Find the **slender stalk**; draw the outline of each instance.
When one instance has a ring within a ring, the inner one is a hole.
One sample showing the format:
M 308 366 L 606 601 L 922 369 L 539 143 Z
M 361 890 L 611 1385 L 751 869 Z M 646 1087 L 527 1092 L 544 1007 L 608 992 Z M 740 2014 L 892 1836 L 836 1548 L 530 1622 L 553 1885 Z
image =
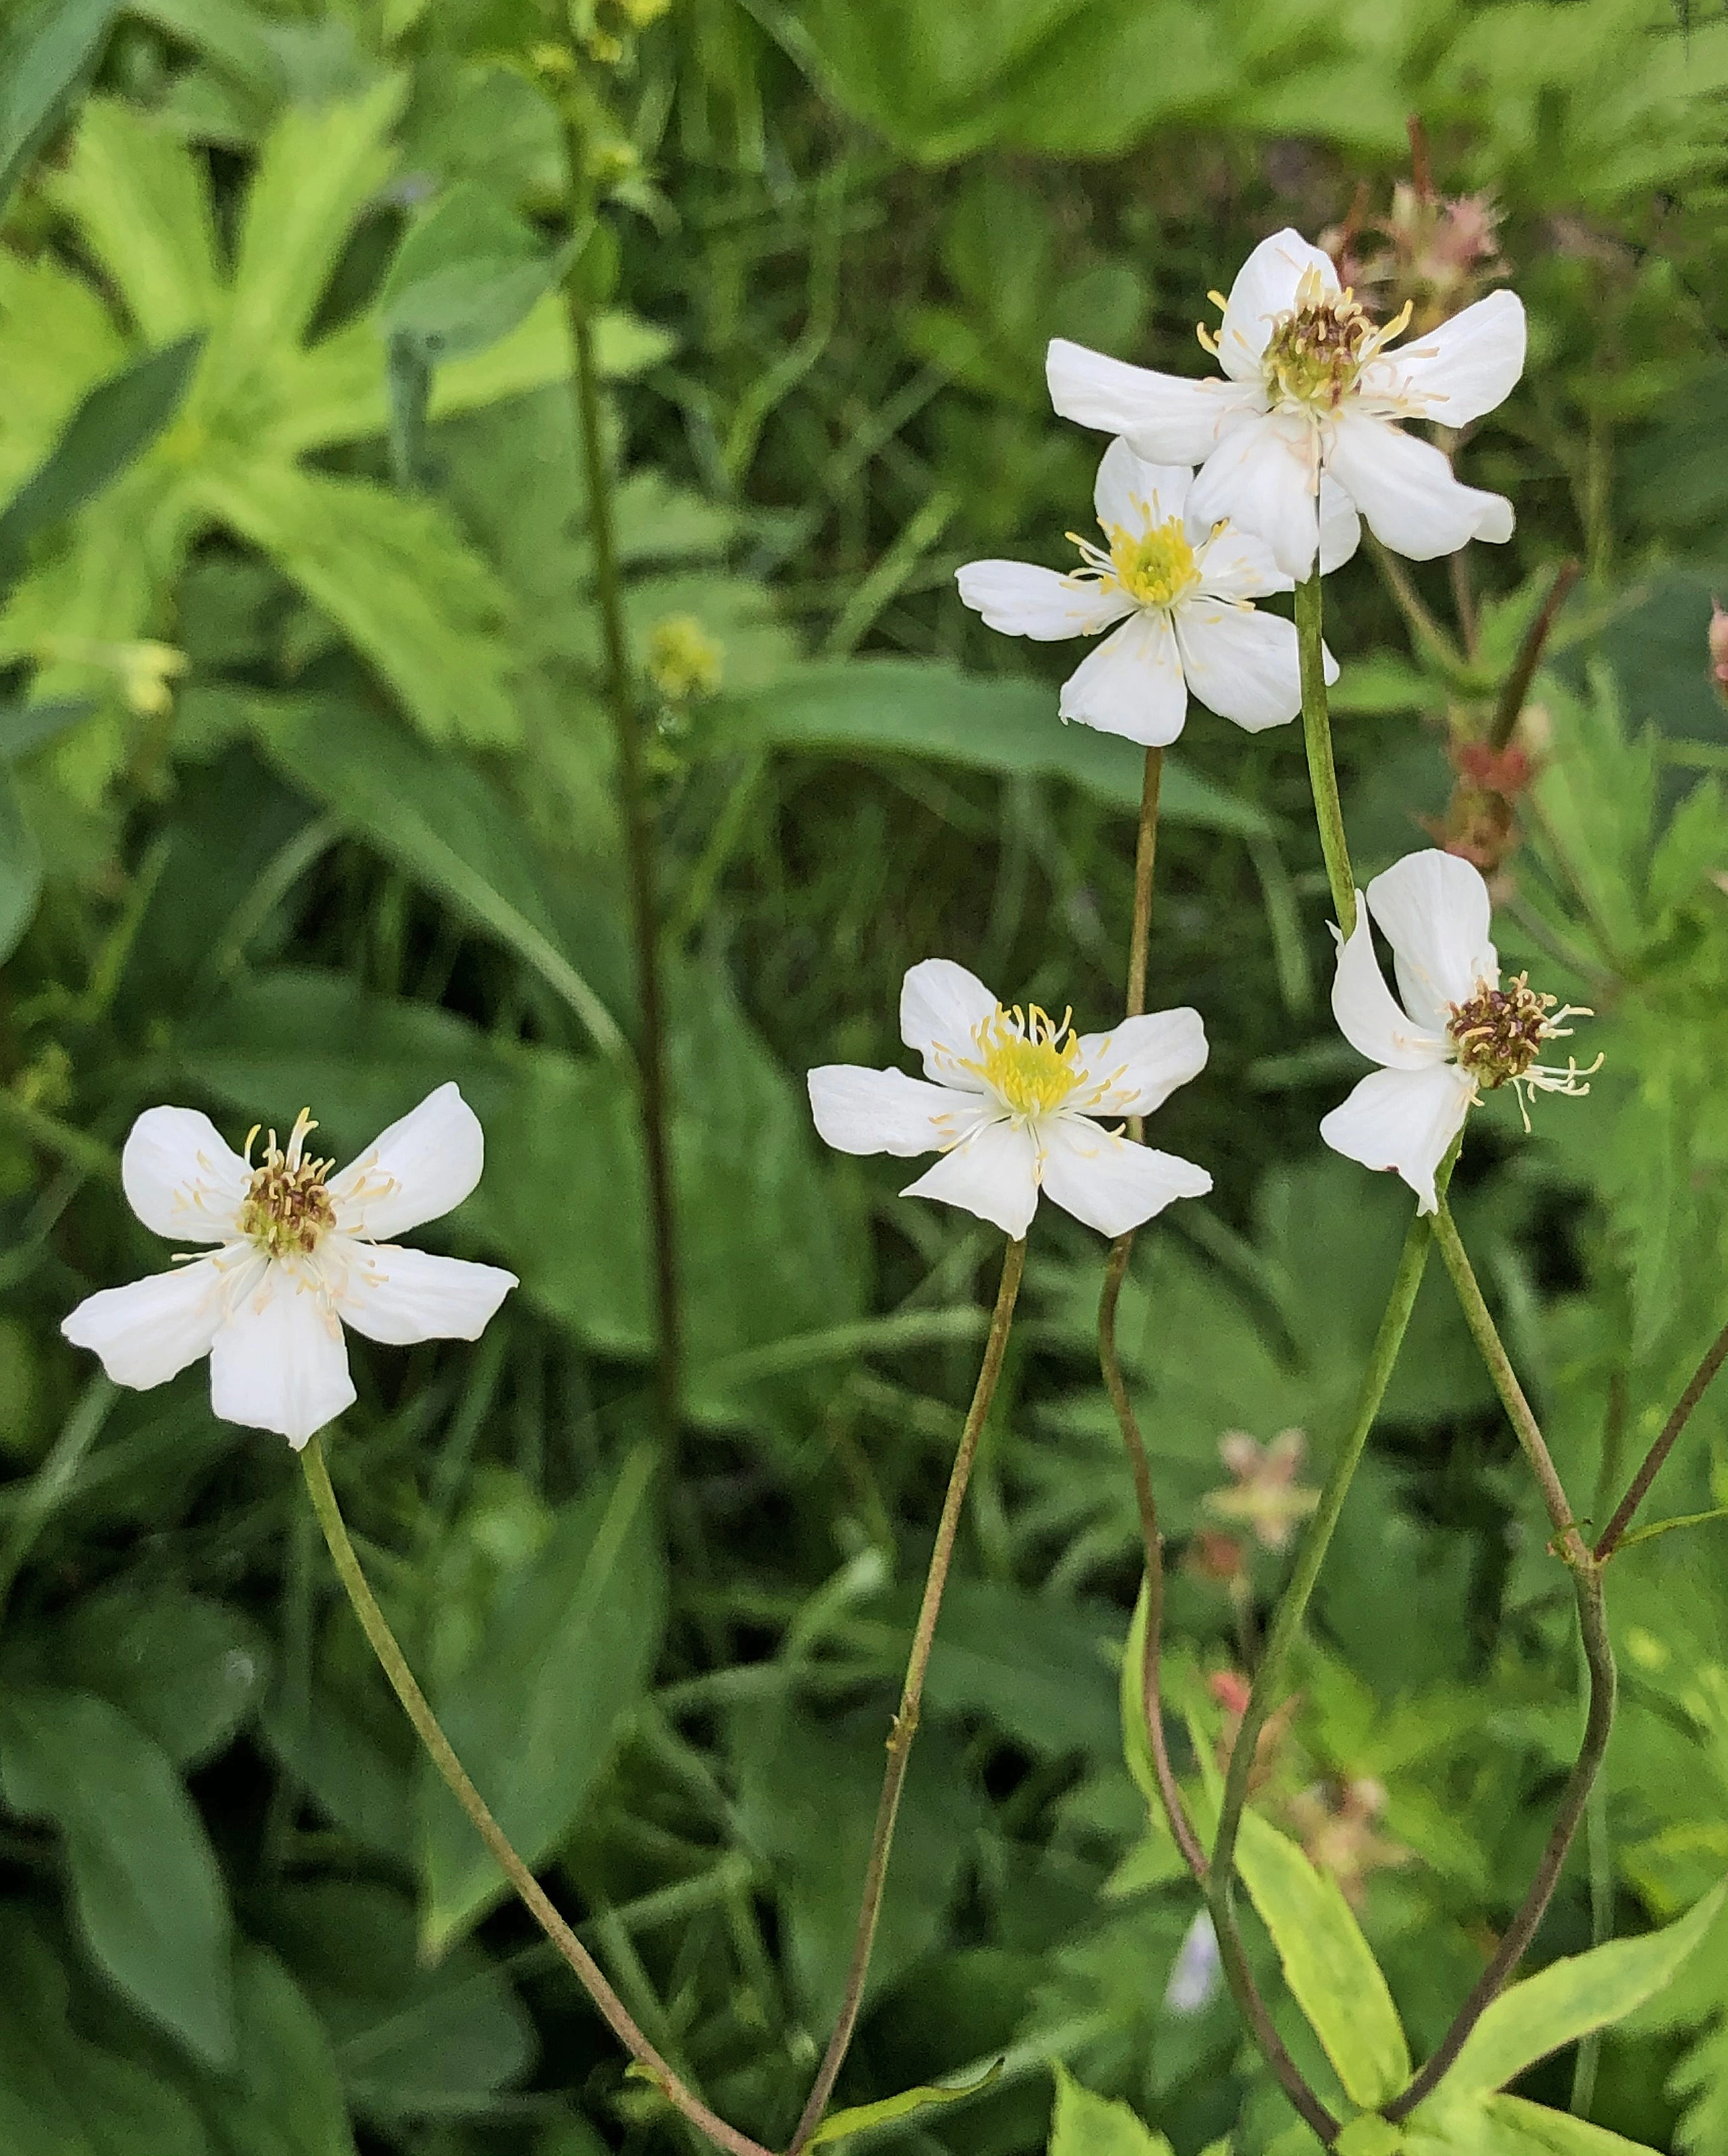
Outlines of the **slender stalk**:
M 1523 1391 L 1480 1290 L 1443 1196 L 1435 1219 L 1435 1238 L 1454 1286 L 1468 1327 L 1481 1354 L 1534 1474 L 1553 1529 L 1556 1553 L 1574 1569 L 1593 1567 L 1595 1562 L 1580 1534 L 1572 1507 L 1536 1417 Z
M 618 552 L 611 469 L 603 432 L 592 326 L 583 285 L 584 265 L 579 254 L 565 280 L 566 306 L 574 357 L 575 404 L 586 478 L 596 594 L 602 629 L 608 702 L 614 731 L 618 801 L 623 822 L 640 1017 L 637 1072 L 652 1225 L 657 1339 L 656 1386 L 663 1435 L 669 1445 L 677 1431 L 681 1389 L 682 1336 L 654 836 L 648 793 L 638 705 L 630 660 Z M 572 119 L 566 131 L 573 191 L 582 186 L 585 144 L 579 125 Z
M 1447 671 L 1458 671 L 1464 663 L 1464 655 L 1423 600 L 1400 562 L 1370 531 L 1364 534 L 1365 548 L 1392 596 L 1403 614 L 1414 641 Z
M 1728 1324 L 1725 1326 L 1706 1353 L 1638 1471 L 1597 1544 L 1594 1553 L 1598 1563 L 1605 1563 L 1618 1547 L 1641 1502 L 1679 1439 L 1692 1414 L 1728 1354 Z
M 444 1733 L 364 1576 L 346 1530 L 317 1437 L 314 1436 L 300 1455 L 306 1485 L 336 1573 L 379 1663 L 432 1761 L 510 1881 L 622 2043 L 680 2114 L 729 2156 L 771 2156 L 766 2148 L 720 2118 L 685 2086 L 640 2029 L 597 1963 L 557 1911 L 493 1816 Z
M 1149 963 L 1149 947 L 1163 754 L 1161 747 L 1149 747 L 1146 753 L 1141 801 L 1137 829 L 1134 896 L 1125 1014 L 1136 1017 L 1145 1012 Z M 1138 1118 L 1134 1119 L 1134 1134 L 1137 1141 L 1141 1132 Z
M 1581 564 L 1574 558 L 1560 564 L 1544 603 L 1530 624 L 1513 667 L 1504 683 L 1490 732 L 1490 744 L 1495 751 L 1503 751 L 1510 744 L 1541 656 L 1558 614 L 1581 573 Z
M 886 1880 L 897 1815 L 920 1712 L 924 1682 L 968 1483 L 984 1426 L 994 1399 L 1023 1270 L 1026 1246 L 1023 1239 L 1008 1243 L 983 1358 L 948 1483 L 905 1671 L 901 1697 L 887 1741 L 887 1758 L 844 1992 L 837 2021 L 785 2156 L 799 2156 L 823 2117 L 859 2019 Z
M 1410 1321 L 1433 1237 L 1431 1217 L 1418 1214 L 1412 1220 L 1386 1307 L 1370 1353 L 1351 1424 L 1337 1452 L 1300 1546 L 1293 1572 L 1271 1620 L 1267 1641 L 1233 1748 L 1210 1863 L 1208 1892 L 1222 1938 L 1223 1918 L 1233 1920 L 1233 1856 L 1259 1735 L 1278 1692 L 1287 1657 L 1296 1638 Z M 1456 1147 L 1437 1175 L 1437 1188 L 1443 1192 L 1456 1157 Z
M 1295 590 L 1295 619 L 1299 644 L 1304 737 L 1320 837 L 1338 925 L 1346 938 L 1355 932 L 1356 900 L 1334 761 L 1324 670 L 1322 578 L 1317 559 L 1313 571 Z
M 1614 1713 L 1616 1676 L 1605 1612 L 1600 1568 L 1586 1551 L 1583 1564 L 1572 1570 L 1581 1632 L 1590 1679 L 1589 1701 L 1583 1741 L 1536 1874 L 1494 1955 L 1432 2057 L 1404 2091 L 1383 2109 L 1386 2117 L 1395 2123 L 1403 2118 L 1441 2082 L 1479 2020 L 1512 1975 L 1545 1915 L 1609 1742 Z
M 1480 2017 L 1514 1973 L 1548 1907 L 1612 1736 L 1616 1692 L 1616 1674 L 1604 1604 L 1601 1563 L 1582 1539 L 1561 1478 L 1486 1305 L 1443 1199 L 1436 1219 L 1436 1237 L 1471 1332 L 1534 1473 L 1554 1531 L 1554 1547 L 1572 1573 L 1590 1686 L 1584 1737 L 1536 1876 L 1498 1947 L 1433 2056 L 1384 2113 L 1395 2123 L 1406 2116 L 1441 2082 Z

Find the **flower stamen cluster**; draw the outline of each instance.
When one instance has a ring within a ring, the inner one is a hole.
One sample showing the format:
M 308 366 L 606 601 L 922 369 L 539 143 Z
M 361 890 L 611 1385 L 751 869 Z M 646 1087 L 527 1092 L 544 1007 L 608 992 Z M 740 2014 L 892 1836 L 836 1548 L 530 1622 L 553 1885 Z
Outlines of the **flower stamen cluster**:
M 1017 1121 L 1033 1122 L 1066 1101 L 1086 1075 L 1080 1061 L 1079 1041 L 1070 1031 L 1071 1010 L 1059 1024 L 1038 1006 L 1005 1008 L 1000 1004 L 974 1029 L 972 1039 L 978 1053 L 976 1059 L 954 1059 L 958 1068 L 972 1072 L 987 1085 Z
M 335 1207 L 325 1183 L 335 1161 L 304 1157 L 306 1137 L 317 1127 L 307 1110 L 302 1110 L 293 1128 L 286 1151 L 278 1145 L 274 1130 L 270 1131 L 263 1161 L 252 1173 L 238 1215 L 238 1233 L 270 1259 L 313 1254 L 325 1234 L 335 1225 Z M 255 1125 L 247 1138 L 244 1157 L 249 1169 L 259 1128 Z
M 1350 288 L 1327 290 L 1318 272 L 1310 266 L 1298 282 L 1296 306 L 1275 319 L 1261 361 L 1265 387 L 1272 403 L 1336 411 L 1355 388 L 1367 364 L 1408 326 L 1412 310 L 1408 303 L 1388 323 L 1378 327 Z
M 1546 1041 L 1572 1037 L 1572 1029 L 1561 1022 L 1570 1016 L 1593 1016 L 1588 1007 L 1556 1006 L 1555 996 L 1531 990 L 1523 973 L 1503 989 L 1479 982 L 1474 997 L 1449 1006 L 1447 1032 L 1459 1065 L 1485 1091 L 1510 1083 L 1517 1092 L 1526 1131 L 1530 1127 L 1525 1089 L 1577 1096 L 1588 1092 L 1587 1078 L 1601 1067 L 1602 1055 L 1582 1070 L 1570 1056 L 1564 1070 L 1536 1061 Z
M 1205 542 L 1197 552 L 1186 535 L 1182 517 L 1172 516 L 1156 524 L 1147 523 L 1137 533 L 1119 524 L 1108 526 L 1109 553 L 1073 531 L 1066 535 L 1083 556 L 1083 566 L 1073 573 L 1077 579 L 1096 577 L 1105 588 L 1118 588 L 1138 605 L 1168 608 L 1199 585 Z

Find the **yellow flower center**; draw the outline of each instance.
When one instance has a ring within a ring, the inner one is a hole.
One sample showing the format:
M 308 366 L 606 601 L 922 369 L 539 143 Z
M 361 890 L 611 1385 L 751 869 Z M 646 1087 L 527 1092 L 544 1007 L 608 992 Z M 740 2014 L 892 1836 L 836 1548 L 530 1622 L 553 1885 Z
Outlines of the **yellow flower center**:
M 975 1030 L 973 1038 L 979 1052 L 977 1060 L 961 1060 L 960 1067 L 973 1072 L 985 1082 L 1017 1119 L 1032 1120 L 1054 1109 L 1070 1095 L 1086 1075 L 1079 1062 L 1079 1041 L 1069 1031 L 1068 1014 L 1059 1025 L 1038 1007 L 1007 1009 L 1000 1005 Z
M 1169 607 L 1199 581 L 1194 552 L 1186 539 L 1181 519 L 1173 517 L 1136 535 L 1119 526 L 1109 527 L 1110 553 L 1114 575 L 1124 591 L 1141 605 Z
M 1349 290 L 1331 293 L 1323 287 L 1317 270 L 1306 270 L 1298 289 L 1296 306 L 1275 321 L 1263 355 L 1264 379 L 1274 403 L 1290 403 L 1336 410 L 1377 352 L 1408 325 L 1411 310 L 1408 304 L 1394 321 L 1379 328 Z
M 268 1257 L 277 1260 L 293 1254 L 310 1255 L 335 1222 L 334 1207 L 325 1182 L 333 1161 L 303 1158 L 304 1140 L 316 1126 L 304 1109 L 296 1121 L 285 1152 L 278 1144 L 274 1131 L 270 1132 L 263 1162 L 252 1173 L 238 1216 L 239 1232 Z M 252 1145 L 258 1134 L 256 1126 L 248 1137 L 245 1156 L 249 1167 Z

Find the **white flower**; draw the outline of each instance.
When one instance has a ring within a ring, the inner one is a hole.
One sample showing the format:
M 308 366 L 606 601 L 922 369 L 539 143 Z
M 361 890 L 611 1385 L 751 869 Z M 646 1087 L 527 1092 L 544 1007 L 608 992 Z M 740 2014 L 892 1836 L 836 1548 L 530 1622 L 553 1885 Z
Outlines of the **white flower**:
M 1497 953 L 1490 937 L 1491 902 L 1480 871 L 1459 857 L 1430 849 L 1407 856 L 1367 885 L 1353 935 L 1340 943 L 1331 1001 L 1337 1024 L 1353 1046 L 1383 1068 L 1361 1081 L 1347 1100 L 1323 1119 L 1320 1132 L 1328 1146 L 1367 1167 L 1398 1173 L 1417 1194 L 1422 1213 L 1436 1210 L 1435 1173 L 1481 1091 L 1511 1083 L 1523 1108 L 1526 1091 L 1579 1094 L 1602 1058 L 1582 1073 L 1571 1059 L 1564 1070 L 1536 1062 L 1543 1042 L 1571 1035 L 1561 1020 L 1590 1013 L 1531 990 L 1523 974 L 1502 990 Z M 1387 988 L 1373 951 L 1370 914 L 1392 946 L 1402 1008 Z
M 203 1112 L 167 1106 L 148 1110 L 136 1121 L 121 1156 L 122 1187 L 136 1214 L 158 1235 L 214 1249 L 134 1284 L 93 1294 L 63 1322 L 65 1337 L 98 1353 L 110 1379 L 136 1389 L 156 1386 L 208 1353 L 213 1411 L 219 1419 L 284 1435 L 297 1449 L 354 1401 L 342 1326 L 389 1344 L 479 1337 L 516 1278 L 501 1269 L 406 1249 L 385 1240 L 447 1213 L 470 1194 L 481 1174 L 484 1144 L 480 1125 L 454 1083 L 446 1083 L 388 1129 L 350 1167 L 331 1178 L 332 1162 L 307 1157 L 305 1141 L 315 1126 L 303 1111 L 284 1152 L 272 1133 L 261 1163 L 234 1152 Z
M 1067 573 L 1015 561 L 990 560 L 965 565 L 956 573 L 961 597 L 996 630 L 1048 641 L 1091 634 L 1124 622 L 1063 685 L 1059 715 L 1149 746 L 1166 746 L 1182 732 L 1190 691 L 1220 715 L 1254 732 L 1292 720 L 1300 707 L 1300 665 L 1294 624 L 1253 608 L 1252 598 L 1293 588 L 1264 543 L 1229 524 L 1197 520 L 1190 501 L 1192 473 L 1187 465 L 1146 463 L 1120 439 L 1108 448 L 1098 470 L 1094 504 L 1109 550 L 1070 533 L 1083 563 Z M 1328 570 L 1348 557 L 1358 537 L 1357 519 L 1340 497 L 1345 523 L 1329 526 L 1323 559 Z M 1337 664 L 1325 654 L 1325 679 L 1336 680 Z
M 1187 1161 L 1135 1143 L 1094 1119 L 1147 1116 L 1205 1065 L 1208 1048 L 1199 1014 L 1187 1008 L 1126 1019 L 1112 1033 L 1075 1037 L 1039 1010 L 1005 1009 L 973 975 L 951 961 L 927 960 L 905 974 L 900 1003 L 901 1038 L 921 1055 L 928 1083 L 895 1070 L 837 1065 L 813 1070 L 808 1078 L 816 1127 L 827 1142 L 842 1152 L 912 1156 L 939 1150 L 944 1158 L 901 1194 L 928 1197 L 970 1210 L 1018 1240 L 1028 1232 L 1042 1188 L 1057 1204 L 1106 1235 L 1118 1235 L 1150 1219 L 1175 1198 L 1202 1196 L 1213 1187 L 1208 1173 Z
M 1408 311 L 1378 329 L 1340 281 L 1330 258 L 1288 228 L 1261 242 L 1237 275 L 1217 338 L 1201 336 L 1222 365 L 1225 379 L 1188 380 L 1129 366 L 1059 339 L 1050 343 L 1046 372 L 1054 406 L 1064 416 L 1127 439 L 1138 454 L 1159 462 L 1200 464 L 1188 513 L 1202 523 L 1226 519 L 1265 540 L 1283 572 L 1299 580 L 1310 574 L 1319 542 L 1321 475 L 1333 479 L 1387 547 L 1416 560 L 1454 552 L 1473 537 L 1503 542 L 1514 529 L 1511 506 L 1503 497 L 1460 485 L 1439 449 L 1399 429 L 1396 421 L 1418 418 L 1458 428 L 1500 405 L 1519 378 L 1525 358 L 1525 313 L 1515 295 L 1499 290 L 1396 352 L 1384 349 L 1408 322 Z

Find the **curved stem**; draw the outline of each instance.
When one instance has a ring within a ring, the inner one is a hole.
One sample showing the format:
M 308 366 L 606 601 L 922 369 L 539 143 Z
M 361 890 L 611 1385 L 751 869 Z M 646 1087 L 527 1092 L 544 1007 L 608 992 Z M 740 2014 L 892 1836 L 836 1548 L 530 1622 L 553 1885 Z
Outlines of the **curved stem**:
M 1026 1246 L 1023 1239 L 1008 1243 L 983 1358 L 948 1483 L 905 1671 L 900 1705 L 887 1740 L 887 1758 L 842 2005 L 813 2086 L 786 2153 L 799 2156 L 822 2119 L 844 2061 L 859 2018 L 885 1885 L 897 1815 L 920 1716 L 925 1679 L 970 1475 L 998 1382 L 1023 1270 Z
M 1559 566 L 1543 603 L 1531 623 L 1513 665 L 1502 686 L 1489 736 L 1490 747 L 1501 752 L 1510 745 L 1555 621 L 1580 575 L 1582 564 L 1576 559 L 1567 559 Z
M 1706 1353 L 1638 1471 L 1597 1544 L 1594 1553 L 1598 1563 L 1606 1563 L 1619 1545 L 1641 1502 L 1679 1439 L 1692 1414 L 1728 1354 L 1728 1324 L 1725 1326 Z
M 495 1820 L 445 1737 L 365 1578 L 345 1526 L 317 1436 L 314 1436 L 300 1455 L 307 1487 L 336 1573 L 385 1675 L 433 1763 L 509 1881 L 577 1978 L 613 2030 L 669 2102 L 727 2156 L 771 2156 L 764 2146 L 726 2123 L 688 2088 L 638 2025 L 597 1964 L 550 1900 Z
M 584 263 L 579 254 L 565 280 L 566 307 L 574 357 L 575 405 L 586 480 L 595 589 L 605 653 L 606 696 L 614 732 L 618 802 L 623 831 L 640 1019 L 637 1059 L 639 1101 L 651 1217 L 657 1337 L 656 1387 L 663 1438 L 670 1444 L 678 1430 L 681 1385 L 682 1333 L 654 841 L 638 708 L 629 654 L 616 536 L 612 473 L 602 425 L 592 326 L 583 286 Z M 572 192 L 581 189 L 585 147 L 581 128 L 572 118 L 566 129 Z
M 1295 619 L 1299 644 L 1304 737 L 1319 833 L 1338 926 L 1347 939 L 1355 931 L 1356 900 L 1333 756 L 1324 670 L 1321 574 L 1317 559 L 1313 571 L 1295 590 Z
M 1494 1954 L 1433 2056 L 1403 2092 L 1384 2108 L 1384 2116 L 1395 2123 L 1405 2118 L 1442 2080 L 1480 2017 L 1511 1977 L 1546 1913 L 1608 1747 L 1615 1710 L 1616 1674 L 1605 1613 L 1600 1569 L 1587 1552 L 1584 1564 L 1573 1570 L 1581 1632 L 1591 1683 L 1584 1738 L 1538 1869 L 1523 1902 Z

